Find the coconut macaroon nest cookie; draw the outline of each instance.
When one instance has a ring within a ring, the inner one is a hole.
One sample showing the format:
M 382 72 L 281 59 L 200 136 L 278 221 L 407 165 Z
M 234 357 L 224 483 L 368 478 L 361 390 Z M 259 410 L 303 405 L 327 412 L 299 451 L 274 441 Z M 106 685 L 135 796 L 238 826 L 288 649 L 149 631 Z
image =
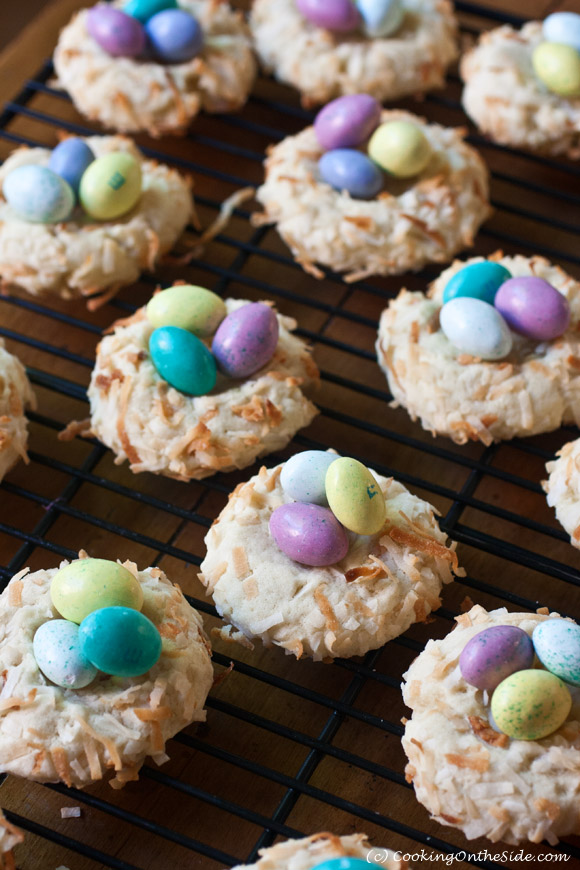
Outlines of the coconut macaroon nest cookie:
M 386 870 L 410 870 L 407 861 L 395 858 L 388 850 L 372 847 L 365 835 L 357 834 L 341 837 L 328 833 L 321 833 L 306 838 L 291 840 L 279 843 L 272 847 L 260 850 L 258 861 L 250 865 L 240 865 L 232 870 L 318 870 L 324 870 L 331 865 L 337 870 L 362 870 L 363 865 L 368 861 L 386 868 Z
M 61 84 L 70 94 L 78 111 L 114 130 L 125 132 L 146 131 L 155 137 L 170 133 L 183 134 L 199 111 L 226 112 L 240 109 L 246 102 L 256 74 L 256 65 L 249 31 L 241 12 L 232 10 L 228 3 L 214 0 L 179 0 L 179 4 L 168 0 L 118 0 L 110 6 L 101 3 L 91 9 L 79 10 L 62 32 L 54 56 L 55 68 Z
M 25 407 L 35 408 L 36 404 L 35 397 L 23 366 L 17 358 L 6 350 L 3 339 L 0 339 L 0 482 L 20 458 L 27 462 L 28 423 L 25 414 Z
M 291 249 L 297 262 L 317 277 L 323 276 L 316 263 L 347 274 L 346 281 L 354 281 L 373 274 L 389 275 L 419 269 L 429 262 L 446 262 L 459 250 L 471 245 L 478 228 L 490 213 L 488 198 L 488 171 L 477 152 L 463 141 L 464 131 L 431 124 L 412 114 L 400 111 L 383 111 L 374 98 L 363 94 L 341 97 L 321 110 L 312 126 L 272 147 L 265 162 L 265 181 L 256 194 L 265 214 L 255 216 L 255 223 L 272 223 Z
M 386 374 L 393 398 L 434 434 L 444 434 L 460 444 L 476 439 L 485 443 L 551 431 L 567 423 L 580 423 L 580 285 L 561 269 L 541 257 L 503 256 L 499 251 L 488 259 L 474 258 L 466 262 L 457 261 L 430 285 L 428 295 L 403 289 L 381 316 L 377 345 L 378 362 Z
M 564 445 L 557 455 L 557 459 L 545 465 L 549 475 L 548 481 L 543 481 L 542 485 L 547 495 L 548 504 L 555 509 L 557 519 L 569 535 L 573 546 L 580 548 L 580 438 Z
M 206 537 L 207 554 L 202 564 L 200 578 L 228 626 L 221 631 L 222 636 L 246 643 L 259 638 L 266 646 L 276 645 L 299 658 L 307 655 L 318 661 L 363 654 L 398 636 L 440 606 L 440 589 L 463 570 L 458 568 L 455 544 L 447 545 L 447 536 L 439 529 L 431 505 L 410 494 L 401 484 L 373 473 L 356 460 L 323 451 L 307 451 L 272 469 L 263 468 L 246 483 L 238 486 Z
M 114 770 L 113 788 L 138 778 L 138 771 L 148 755 L 159 764 L 167 760 L 165 742 L 192 722 L 205 720 L 204 703 L 213 680 L 210 647 L 199 615 L 158 567 L 139 571 L 134 563 L 88 558 L 82 551 L 78 561 L 61 563 L 60 569 L 19 572 L 0 596 L 0 662 L 2 675 L 0 695 L 0 770 L 41 782 L 61 781 L 70 786 L 83 787 L 106 776 L 108 769 Z
M 447 67 L 457 56 L 456 32 L 457 26 L 451 3 L 432 0 L 395 0 L 385 3 L 383 13 L 366 0 L 355 4 L 332 0 L 325 5 L 304 0 L 254 0 L 250 21 L 257 52 L 262 62 L 280 81 L 296 87 L 301 92 L 303 104 L 308 107 L 325 102 L 343 94 L 369 93 L 380 101 L 391 101 L 406 95 L 416 95 L 443 85 Z

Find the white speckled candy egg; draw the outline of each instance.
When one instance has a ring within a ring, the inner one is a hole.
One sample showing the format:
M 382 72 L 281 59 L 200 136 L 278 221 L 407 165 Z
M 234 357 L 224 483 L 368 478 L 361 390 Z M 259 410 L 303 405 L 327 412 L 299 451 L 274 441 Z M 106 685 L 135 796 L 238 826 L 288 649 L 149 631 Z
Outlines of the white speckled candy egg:
M 515 739 L 537 740 L 552 734 L 564 723 L 571 709 L 572 699 L 567 686 L 556 676 L 548 671 L 536 669 L 516 671 L 508 677 L 496 688 L 492 697 L 491 712 L 497 725 L 502 732 Z
M 541 622 L 534 630 L 532 638 L 536 654 L 546 668 L 566 682 L 580 687 L 580 625 L 561 618 L 555 618 Z
M 316 504 L 324 506 L 328 504 L 325 487 L 326 473 L 329 467 L 337 458 L 336 454 L 318 450 L 309 450 L 297 454 L 288 459 L 284 465 L 280 477 L 280 481 L 285 494 L 299 502 Z
M 512 347 L 512 335 L 503 317 L 493 306 L 479 299 L 470 297 L 456 297 L 445 304 L 440 313 L 440 324 L 442 330 L 452 345 L 460 351 L 485 360 L 499 360 L 508 355 Z
M 547 42 L 571 45 L 580 52 L 580 15 L 573 12 L 557 12 L 547 16 L 543 23 L 542 33 L 544 38 Z
M 65 180 L 48 168 L 31 164 L 20 166 L 8 174 L 3 183 L 3 193 L 6 200 L 18 217 L 26 221 L 37 223 L 56 223 L 67 219 L 74 207 L 75 197 L 73 190 Z
M 54 619 L 43 624 L 37 629 L 33 641 L 33 651 L 38 667 L 50 681 L 63 688 L 78 689 L 85 687 L 91 683 L 99 671 L 81 654 L 79 642 L 79 625 L 63 619 Z
M 363 24 L 366 35 L 372 38 L 383 37 L 392 35 L 399 29 L 405 14 L 401 0 L 354 0 L 363 20 Z

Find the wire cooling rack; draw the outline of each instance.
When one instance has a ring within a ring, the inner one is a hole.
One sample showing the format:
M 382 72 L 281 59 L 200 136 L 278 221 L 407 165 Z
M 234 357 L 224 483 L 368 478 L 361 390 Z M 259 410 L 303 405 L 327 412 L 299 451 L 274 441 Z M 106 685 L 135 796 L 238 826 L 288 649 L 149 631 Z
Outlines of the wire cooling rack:
M 281 311 L 298 318 L 300 334 L 313 343 L 322 374 L 318 419 L 281 454 L 267 458 L 269 465 L 302 448 L 336 447 L 397 478 L 441 510 L 441 525 L 460 545 L 460 559 L 468 574 L 445 591 L 444 604 L 431 621 L 361 659 L 325 665 L 285 658 L 280 651 L 246 650 L 216 644 L 214 659 L 218 673 L 233 660 L 234 672 L 208 698 L 208 724 L 186 730 L 168 744 L 171 760 L 160 769 L 147 764 L 139 781 L 116 793 L 105 783 L 83 792 L 5 778 L 0 795 L 8 817 L 28 833 L 18 857 L 24 870 L 56 867 L 143 870 L 150 868 L 222 868 L 256 859 L 258 850 L 276 840 L 326 829 L 341 833 L 366 830 L 376 844 L 440 859 L 454 855 L 456 867 L 512 867 L 512 858 L 483 840 L 467 844 L 461 834 L 431 822 L 404 778 L 401 717 L 405 715 L 399 688 L 402 674 L 430 636 L 444 636 L 468 601 L 529 611 L 543 604 L 578 617 L 579 558 L 547 507 L 540 485 L 546 460 L 577 433 L 572 427 L 546 436 L 486 447 L 474 443 L 460 448 L 443 438 L 433 439 L 393 407 L 372 349 L 381 308 L 403 285 L 419 290 L 438 273 L 434 268 L 403 279 L 379 279 L 348 286 L 332 273 L 319 283 L 297 267 L 273 228 L 252 229 L 246 209 L 238 209 L 228 228 L 207 249 L 202 259 L 182 268 L 168 265 L 154 278 L 146 278 L 92 315 L 80 303 L 39 301 L 23 294 L 1 298 L 0 334 L 26 364 L 40 403 L 31 417 L 30 466 L 19 465 L 0 486 L 0 558 L 3 583 L 24 566 L 51 567 L 83 547 L 94 555 L 160 565 L 204 614 L 208 629 L 220 623 L 196 578 L 205 533 L 232 488 L 256 469 L 185 485 L 149 475 L 136 476 L 113 463 L 111 454 L 95 442 L 60 443 L 55 435 L 71 419 L 87 416 L 85 391 L 101 329 L 146 301 L 156 281 L 166 285 L 178 277 L 245 299 L 273 298 Z M 481 230 L 474 252 L 544 253 L 578 276 L 577 234 L 580 229 L 579 166 L 497 147 L 471 130 L 469 138 L 490 164 L 495 215 Z M 312 120 L 291 90 L 262 77 L 241 115 L 199 118 L 186 140 L 140 141 L 148 153 L 193 174 L 199 215 L 207 225 L 215 216 L 221 201 L 239 187 L 261 182 L 264 147 Z M 75 113 L 67 96 L 52 85 L 53 66 L 48 62 L 0 114 L 1 157 L 17 145 L 55 144 L 58 129 L 84 134 L 91 128 Z M 406 106 L 444 124 L 466 126 L 456 73 L 445 90 Z M 501 22 L 521 23 L 511 16 L 462 1 L 458 5 L 464 39 Z M 555 849 L 543 844 L 527 849 L 532 855 L 561 851 L 574 864 L 580 857 L 578 841 L 571 840 Z M 61 807 L 81 806 L 81 818 L 61 819 Z M 184 245 L 196 239 L 191 227 Z

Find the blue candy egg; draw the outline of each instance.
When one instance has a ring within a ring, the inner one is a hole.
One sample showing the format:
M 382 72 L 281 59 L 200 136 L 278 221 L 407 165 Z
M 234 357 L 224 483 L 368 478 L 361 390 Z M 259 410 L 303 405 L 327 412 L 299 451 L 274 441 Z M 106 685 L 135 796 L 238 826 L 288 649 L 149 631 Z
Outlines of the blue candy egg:
M 4 179 L 3 192 L 5 199 L 19 218 L 34 223 L 55 223 L 66 220 L 74 208 L 75 198 L 73 191 L 69 184 L 52 170 L 38 165 L 28 164 L 16 168 Z
M 309 450 L 294 455 L 284 463 L 280 477 L 280 481 L 285 494 L 296 501 L 328 506 L 325 484 L 327 468 L 338 458 L 336 454 L 318 450 Z
M 66 181 L 77 195 L 82 176 L 89 165 L 96 159 L 92 150 L 82 139 L 75 137 L 66 139 L 56 146 L 51 155 L 49 163 L 49 168 Z
M 168 63 L 181 63 L 191 60 L 201 51 L 203 44 L 203 32 L 199 23 L 190 13 L 180 9 L 168 9 L 158 13 L 148 20 L 145 27 L 150 47 L 158 60 Z
M 547 16 L 543 23 L 542 31 L 544 39 L 548 42 L 554 43 L 567 44 L 580 51 L 580 15 L 572 12 L 556 12 Z
M 82 654 L 79 638 L 79 627 L 75 623 L 62 619 L 55 619 L 42 624 L 36 631 L 33 641 L 33 651 L 38 667 L 50 681 L 63 688 L 78 689 L 85 687 L 93 681 L 97 674 L 97 668 Z
M 534 629 L 532 640 L 537 656 L 547 669 L 564 681 L 580 687 L 580 625 L 561 618 L 554 618 L 542 622 Z
M 446 303 L 457 297 L 468 297 L 477 298 L 493 306 L 496 293 L 501 285 L 512 277 L 510 272 L 500 264 L 488 261 L 484 261 L 470 264 L 454 274 L 445 287 L 442 301 Z
M 250 303 L 233 311 L 222 321 L 213 338 L 212 351 L 221 371 L 232 378 L 241 378 L 250 376 L 267 364 L 275 353 L 279 336 L 279 327 L 276 315 L 270 307 L 262 303 Z
M 341 191 L 346 190 L 353 198 L 362 199 L 370 199 L 377 195 L 383 187 L 383 174 L 379 167 L 364 154 L 354 149 L 336 149 L 327 152 L 321 157 L 318 164 L 321 177 L 327 183 L 337 190 Z
M 404 10 L 401 0 L 354 0 L 361 15 L 365 32 L 370 38 L 385 37 L 395 33 L 399 28 L 404 17 Z
M 198 396 L 208 394 L 215 386 L 217 375 L 216 363 L 210 351 L 196 335 L 182 328 L 173 326 L 167 326 L 154 329 L 149 341 L 149 349 L 154 366 L 161 377 L 176 389 L 189 395 Z
M 158 629 L 145 615 L 131 608 L 113 606 L 94 611 L 82 621 L 79 630 L 79 638 L 81 653 L 97 668 L 107 674 L 122 677 L 136 677 L 148 672 L 157 662 L 161 654 L 162 642 Z
M 314 866 L 312 870 L 369 870 L 369 862 L 360 858 L 348 857 L 339 857 L 327 860 Z

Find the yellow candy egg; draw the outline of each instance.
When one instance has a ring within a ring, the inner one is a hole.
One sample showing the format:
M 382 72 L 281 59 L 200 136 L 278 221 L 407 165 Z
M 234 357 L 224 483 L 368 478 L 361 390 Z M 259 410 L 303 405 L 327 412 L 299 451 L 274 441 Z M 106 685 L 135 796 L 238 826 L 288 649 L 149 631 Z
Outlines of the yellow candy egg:
M 534 70 L 538 78 L 552 91 L 562 96 L 571 97 L 580 97 L 580 52 L 571 45 L 562 43 L 542 42 L 534 50 L 532 60 Z
M 123 152 L 115 152 L 98 158 L 88 166 L 81 179 L 79 191 L 80 203 L 89 216 L 98 220 L 113 220 L 129 212 L 139 200 L 142 189 L 142 175 L 140 163 L 130 154 Z
M 572 705 L 572 700 L 569 690 L 562 680 L 547 670 L 527 669 L 513 673 L 499 684 L 493 693 L 491 705 L 492 716 L 500 730 L 514 739 L 537 740 L 552 734 L 566 721 Z
M 177 285 L 161 292 L 152 297 L 147 306 L 147 317 L 154 327 L 175 326 L 189 331 L 201 338 L 211 336 L 217 329 L 222 320 L 226 317 L 227 311 L 225 304 L 221 298 L 212 292 L 202 287 L 193 285 Z
M 417 124 L 407 121 L 395 121 L 382 124 L 375 130 L 368 144 L 368 156 L 385 171 L 398 178 L 406 178 L 414 176 L 421 172 L 430 161 L 432 152 L 429 141 Z
M 342 457 L 332 462 L 327 471 L 325 481 L 326 493 L 329 505 L 336 518 L 348 529 L 360 535 L 371 535 L 380 531 L 384 524 L 386 516 L 385 500 L 377 482 L 367 467 L 355 459 Z
M 60 615 L 69 621 L 80 624 L 85 617 L 94 611 L 105 607 L 122 606 L 140 611 L 143 604 L 143 595 L 141 584 L 127 569 L 115 562 L 107 560 L 87 558 L 74 561 L 57 572 L 52 580 L 50 592 L 53 605 Z

